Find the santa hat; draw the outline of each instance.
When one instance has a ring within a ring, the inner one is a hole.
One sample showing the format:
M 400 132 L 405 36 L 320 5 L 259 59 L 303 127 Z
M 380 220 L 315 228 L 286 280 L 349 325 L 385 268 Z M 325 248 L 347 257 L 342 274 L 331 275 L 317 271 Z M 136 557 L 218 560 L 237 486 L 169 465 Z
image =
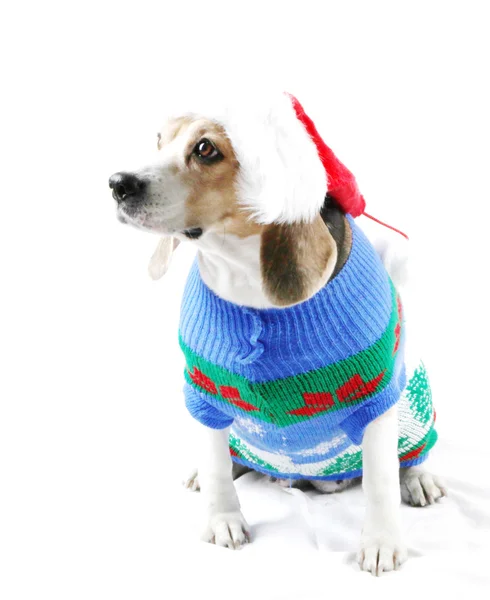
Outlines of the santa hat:
M 356 217 L 362 214 L 408 238 L 406 234 L 365 213 L 365 201 L 350 170 L 344 166 L 322 139 L 315 126 L 297 99 L 289 93 L 280 93 L 247 95 L 242 92 L 232 98 L 208 93 L 200 101 L 193 97 L 194 110 L 185 112 L 181 109 L 172 113 L 174 117 L 190 116 L 207 118 L 223 126 L 231 142 L 240 165 L 237 184 L 237 193 L 240 203 L 250 211 L 255 220 L 262 224 L 279 223 L 310 222 L 319 214 L 324 204 L 327 193 L 344 212 Z
M 350 213 L 354 218 L 364 213 L 365 206 L 365 201 L 358 188 L 357 183 L 352 173 L 340 161 L 322 139 L 313 122 L 305 112 L 302 106 L 296 98 L 289 93 L 296 116 L 303 125 L 306 131 L 315 145 L 320 159 L 327 175 L 327 189 L 329 196 L 333 198 L 343 211 L 345 213 Z

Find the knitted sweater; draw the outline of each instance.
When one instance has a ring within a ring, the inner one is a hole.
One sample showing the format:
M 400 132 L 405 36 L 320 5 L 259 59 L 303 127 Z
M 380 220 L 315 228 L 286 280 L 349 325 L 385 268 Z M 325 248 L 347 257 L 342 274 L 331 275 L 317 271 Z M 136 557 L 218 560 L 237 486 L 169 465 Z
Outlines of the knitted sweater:
M 348 259 L 340 272 L 309 300 L 286 309 L 254 309 L 233 304 L 218 297 L 201 279 L 197 262 L 192 266 L 183 296 L 180 326 L 180 343 L 186 359 L 184 392 L 188 409 L 195 418 L 208 427 L 223 428 L 230 426 L 230 451 L 235 461 L 276 477 L 318 479 L 343 479 L 362 475 L 362 436 L 367 425 L 399 401 L 399 455 L 402 467 L 421 463 L 436 440 L 430 389 L 423 364 L 410 374 L 408 385 L 403 352 L 404 338 L 401 302 L 386 271 L 370 243 L 352 219 L 348 217 L 352 233 L 352 246 Z

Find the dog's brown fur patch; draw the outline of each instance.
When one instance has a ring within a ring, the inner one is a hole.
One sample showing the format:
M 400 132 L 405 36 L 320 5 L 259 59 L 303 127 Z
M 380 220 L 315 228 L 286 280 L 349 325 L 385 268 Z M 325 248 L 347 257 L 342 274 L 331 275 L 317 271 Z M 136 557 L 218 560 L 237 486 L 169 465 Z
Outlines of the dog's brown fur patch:
M 223 231 L 227 234 L 237 235 L 240 238 L 245 238 L 254 235 L 260 235 L 264 229 L 263 225 L 257 223 L 250 218 L 246 210 L 238 208 L 235 212 L 226 218 L 223 222 L 221 231 Z
M 309 298 L 323 286 L 333 271 L 337 256 L 337 247 L 330 232 L 319 215 L 311 224 L 301 223 L 283 225 L 273 224 L 264 228 L 261 243 L 261 269 L 264 291 L 271 302 L 277 306 L 287 306 L 299 303 Z
M 195 119 L 191 117 L 180 117 L 168 121 L 163 129 L 159 132 L 158 137 L 158 141 L 157 145 L 159 150 L 160 150 L 167 144 L 174 140 L 177 136 L 188 128 Z

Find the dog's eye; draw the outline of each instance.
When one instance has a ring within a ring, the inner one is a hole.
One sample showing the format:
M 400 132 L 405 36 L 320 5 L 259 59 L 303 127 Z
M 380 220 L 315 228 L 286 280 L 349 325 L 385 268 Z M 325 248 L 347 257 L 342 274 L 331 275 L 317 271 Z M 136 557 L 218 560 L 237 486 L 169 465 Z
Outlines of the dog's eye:
M 221 153 L 217 149 L 207 138 L 203 138 L 195 145 L 194 152 L 202 161 L 209 162 L 221 159 L 223 157 Z

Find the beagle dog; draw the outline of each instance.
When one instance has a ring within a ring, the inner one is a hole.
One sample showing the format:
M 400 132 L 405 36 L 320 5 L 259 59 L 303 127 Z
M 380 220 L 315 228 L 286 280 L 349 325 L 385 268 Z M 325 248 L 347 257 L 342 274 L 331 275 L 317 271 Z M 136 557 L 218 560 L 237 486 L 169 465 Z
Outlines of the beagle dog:
M 285 310 L 308 301 L 341 273 L 351 251 L 353 240 L 351 223 L 330 191 L 329 182 L 318 156 L 318 149 L 292 110 L 290 98 L 283 94 L 268 98 L 235 100 L 218 109 L 214 106 L 177 112 L 166 119 L 157 136 L 157 149 L 154 162 L 137 169 L 112 175 L 109 181 L 120 221 L 161 236 L 149 266 L 150 277 L 158 279 L 166 272 L 173 252 L 181 242 L 196 246 L 199 274 L 204 284 L 219 298 L 231 304 L 258 310 Z M 447 494 L 444 484 L 420 466 L 400 467 L 397 452 L 399 422 L 396 403 L 365 426 L 362 440 L 362 480 L 367 506 L 358 559 L 361 569 L 376 575 L 398 568 L 408 557 L 401 533 L 399 504 L 401 499 L 416 506 L 430 504 Z M 189 477 L 188 487 L 201 490 L 208 509 L 204 540 L 236 550 L 250 540 L 249 528 L 242 513 L 232 477 L 245 467 L 232 463 L 229 444 L 230 428 L 203 427 L 198 469 Z M 396 234 L 371 223 L 372 232 L 368 235 L 405 304 L 407 242 Z M 311 479 L 311 484 L 326 493 L 345 489 L 352 479 L 336 480 Z M 280 483 L 290 485 L 288 478 L 277 476 Z

